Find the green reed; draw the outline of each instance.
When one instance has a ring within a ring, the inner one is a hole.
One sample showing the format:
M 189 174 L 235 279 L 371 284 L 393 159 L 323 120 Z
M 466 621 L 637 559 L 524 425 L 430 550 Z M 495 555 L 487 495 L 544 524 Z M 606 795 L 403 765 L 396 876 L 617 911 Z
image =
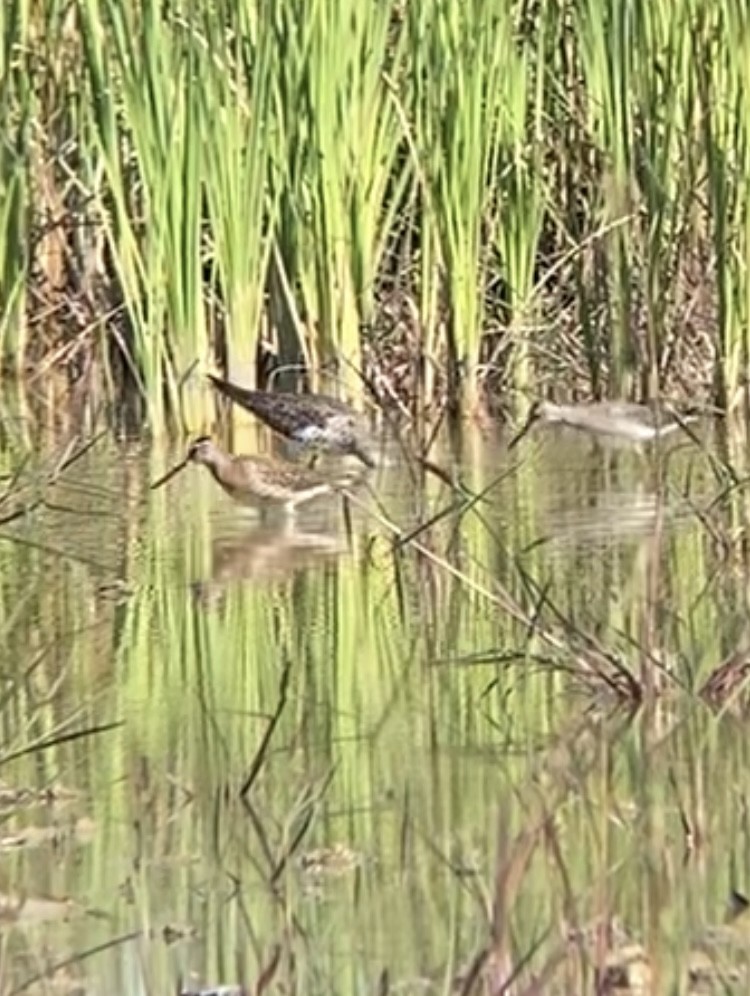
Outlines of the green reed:
M 443 292 L 449 305 L 435 316 L 443 332 L 435 348 L 445 351 L 449 374 L 457 384 L 458 366 L 473 362 L 477 355 L 481 329 L 481 294 L 485 269 L 481 232 L 489 190 L 486 185 L 496 158 L 502 88 L 499 79 L 502 62 L 512 48 L 511 25 L 498 4 L 469 4 L 458 8 L 446 3 L 409 9 L 412 76 L 405 89 L 414 104 L 412 144 L 420 166 L 422 215 L 430 219 L 426 232 L 437 240 L 428 258 L 432 263 L 432 272 L 422 270 L 422 279 L 435 287 L 428 298 Z
M 748 133 L 745 81 L 750 25 L 739 4 L 682 0 L 674 7 L 592 0 L 580 5 L 490 3 L 362 6 L 353 0 L 287 1 L 268 13 L 252 0 L 229 4 L 47 0 L 31 7 L 15 1 L 2 10 L 1 102 L 8 128 L 0 162 L 5 241 L 0 259 L 2 354 L 19 368 L 77 364 L 86 353 L 104 368 L 113 395 L 123 382 L 142 396 L 145 413 L 157 424 L 181 406 L 190 422 L 205 416 L 205 400 L 184 395 L 187 372 L 226 361 L 242 379 L 253 379 L 259 336 L 281 366 L 304 363 L 316 384 L 331 376 L 354 394 L 364 364 L 388 380 L 408 345 L 412 392 L 465 391 L 472 407 L 482 380 L 534 394 L 549 383 L 582 393 L 642 395 L 683 390 L 698 370 L 701 392 L 723 405 L 747 374 L 746 188 Z
M 28 201 L 27 169 L 32 153 L 31 129 L 36 109 L 33 91 L 14 43 L 28 34 L 29 17 L 25 4 L 17 0 L 5 6 L 0 14 L 0 33 L 2 40 L 0 47 L 0 106 L 6 126 L 6 137 L 0 152 L 0 181 L 2 192 L 2 222 L 5 238 L 0 249 L 0 290 L 4 302 L 0 319 L 0 349 L 6 360 L 12 357 L 20 358 L 27 332 L 24 326 L 25 291 L 29 260 L 34 248 L 28 245 L 30 235 L 26 213 Z
M 385 79 L 386 72 L 400 75 L 402 43 L 398 31 L 391 33 L 391 9 L 386 6 L 365 7 L 349 0 L 328 0 L 313 7 L 295 2 L 278 7 L 273 30 L 277 43 L 275 125 L 280 140 L 269 183 L 280 207 L 274 259 L 271 308 L 280 330 L 292 327 L 298 339 L 296 350 L 316 374 L 323 362 L 335 357 L 361 368 L 359 325 L 372 318 L 376 278 L 402 186 L 397 109 Z M 339 372 L 343 380 L 357 383 L 346 363 Z

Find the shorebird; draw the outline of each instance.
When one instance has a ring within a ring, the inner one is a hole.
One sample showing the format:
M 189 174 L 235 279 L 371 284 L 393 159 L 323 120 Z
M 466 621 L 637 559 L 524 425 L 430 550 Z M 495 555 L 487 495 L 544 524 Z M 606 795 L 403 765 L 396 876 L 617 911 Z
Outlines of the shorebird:
M 536 401 L 532 407 L 524 426 L 509 444 L 509 448 L 513 448 L 537 421 L 549 424 L 560 424 L 594 434 L 615 437 L 635 443 L 649 442 L 674 432 L 698 417 L 694 414 L 679 416 L 671 406 L 656 403 L 644 404 L 620 401 L 557 405 L 546 401 Z
M 223 395 L 251 412 L 273 430 L 308 449 L 337 454 L 350 454 L 356 456 L 368 468 L 375 468 L 371 439 L 365 418 L 346 403 L 326 395 L 260 391 L 244 388 L 209 373 L 209 378 L 214 387 Z
M 297 506 L 320 496 L 337 492 L 350 483 L 355 483 L 350 479 L 333 481 L 304 466 L 263 456 L 231 455 L 206 436 L 201 436 L 191 444 L 184 459 L 151 485 L 151 490 L 161 487 L 191 462 L 206 466 L 222 489 L 236 501 L 263 511 L 275 507 L 293 515 Z

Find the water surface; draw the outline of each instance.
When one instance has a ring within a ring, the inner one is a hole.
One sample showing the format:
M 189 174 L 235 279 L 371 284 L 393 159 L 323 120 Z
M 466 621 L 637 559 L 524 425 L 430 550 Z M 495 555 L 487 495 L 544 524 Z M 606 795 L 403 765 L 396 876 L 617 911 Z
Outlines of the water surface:
M 0 512 L 28 511 L 2 526 L 0 548 L 2 783 L 0 802 L 2 992 L 169 993 L 234 983 L 284 993 L 546 992 L 746 991 L 742 894 L 748 891 L 749 742 L 741 695 L 714 707 L 696 693 L 723 660 L 746 646 L 747 584 L 744 501 L 741 460 L 719 459 L 714 438 L 655 454 L 596 444 L 585 436 L 551 428 L 534 433 L 509 455 L 500 432 L 468 430 L 460 458 L 444 447 L 434 458 L 466 486 L 463 498 L 433 475 L 413 476 L 396 446 L 345 515 L 337 500 L 321 500 L 290 521 L 260 522 L 225 498 L 202 468 L 191 467 L 160 492 L 147 485 L 181 454 L 167 444 L 119 443 L 107 436 L 55 478 L 66 438 L 6 433 L 0 470 L 10 474 L 28 460 Z M 251 452 L 268 444 L 255 432 L 238 437 L 237 448 Z

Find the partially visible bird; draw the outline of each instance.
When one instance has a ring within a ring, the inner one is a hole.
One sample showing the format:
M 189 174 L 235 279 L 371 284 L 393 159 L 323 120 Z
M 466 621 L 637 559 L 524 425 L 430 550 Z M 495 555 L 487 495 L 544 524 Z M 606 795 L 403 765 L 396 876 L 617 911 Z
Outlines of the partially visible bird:
M 247 389 L 209 373 L 209 378 L 214 387 L 223 395 L 251 412 L 273 430 L 308 449 L 337 454 L 350 454 L 357 457 L 368 468 L 375 467 L 372 442 L 365 418 L 344 402 L 326 395 L 263 391 Z
M 672 433 L 698 417 L 694 414 L 678 415 L 674 408 L 669 405 L 656 403 L 642 404 L 620 401 L 573 404 L 556 404 L 546 401 L 537 401 L 532 406 L 525 425 L 511 442 L 509 448 L 514 447 L 537 421 L 552 424 L 561 424 L 597 435 L 611 436 L 637 443 L 648 442 Z

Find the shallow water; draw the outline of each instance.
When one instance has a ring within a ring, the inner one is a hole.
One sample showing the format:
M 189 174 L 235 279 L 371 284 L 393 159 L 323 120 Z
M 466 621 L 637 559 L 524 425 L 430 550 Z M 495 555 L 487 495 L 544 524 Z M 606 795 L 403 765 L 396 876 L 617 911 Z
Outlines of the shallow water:
M 358 492 L 345 515 L 339 502 L 321 500 L 290 521 L 260 522 L 225 498 L 202 468 L 191 467 L 157 493 L 147 487 L 180 453 L 104 439 L 52 481 L 65 440 L 5 437 L 0 470 L 10 473 L 32 454 L 0 513 L 30 509 L 0 530 L 1 745 L 0 918 L 3 922 L 0 992 L 168 993 L 234 983 L 286 993 L 560 992 L 659 991 L 746 991 L 742 916 L 721 934 L 732 892 L 750 890 L 748 736 L 739 699 L 716 711 L 695 693 L 717 665 L 746 641 L 745 499 L 713 437 L 654 455 L 596 443 L 569 430 L 539 429 L 509 455 L 499 432 L 470 429 L 459 458 L 444 449 L 434 458 L 476 497 L 460 499 L 437 477 L 412 475 L 399 448 L 391 443 L 368 491 Z M 650 697 L 639 710 L 613 693 L 624 687 Z M 251 453 L 268 442 L 250 431 L 235 446 Z

